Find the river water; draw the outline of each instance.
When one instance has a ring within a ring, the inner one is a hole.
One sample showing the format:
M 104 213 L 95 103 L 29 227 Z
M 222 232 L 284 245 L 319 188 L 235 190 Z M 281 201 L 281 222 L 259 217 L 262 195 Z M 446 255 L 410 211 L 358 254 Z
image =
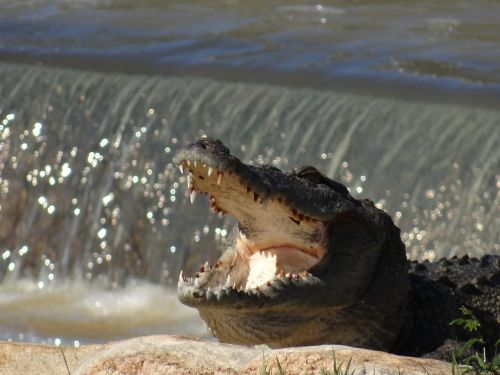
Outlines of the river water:
M 394 1 L 266 2 L 190 1 L 177 4 L 166 1 L 0 1 L 0 339 L 77 345 L 152 333 L 207 335 L 195 312 L 178 304 L 174 288 L 180 268 L 193 272 L 206 258 L 213 260 L 232 240 L 233 220 L 211 215 L 203 198 L 189 205 L 184 181 L 171 161 L 174 153 L 185 141 L 205 135 L 219 138 L 247 163 L 271 163 L 283 169 L 308 163 L 347 185 L 355 197 L 368 197 L 390 212 L 399 226 L 410 258 L 419 259 L 468 254 L 500 253 L 500 4 L 495 1 Z

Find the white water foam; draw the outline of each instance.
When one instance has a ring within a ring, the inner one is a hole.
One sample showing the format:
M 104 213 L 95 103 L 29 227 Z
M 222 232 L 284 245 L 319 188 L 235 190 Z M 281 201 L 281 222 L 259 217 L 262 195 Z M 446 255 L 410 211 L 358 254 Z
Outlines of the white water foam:
M 129 281 L 125 287 L 113 289 L 97 286 L 88 286 L 76 281 L 63 283 L 53 287 L 40 289 L 39 283 L 24 279 L 0 286 L 0 340 L 32 341 L 50 344 L 59 341 L 67 345 L 77 345 L 81 343 L 98 342 L 150 334 L 178 334 L 202 337 L 208 335 L 195 309 L 191 309 L 181 304 L 176 297 L 176 291 L 172 288 L 167 288 L 142 281 Z

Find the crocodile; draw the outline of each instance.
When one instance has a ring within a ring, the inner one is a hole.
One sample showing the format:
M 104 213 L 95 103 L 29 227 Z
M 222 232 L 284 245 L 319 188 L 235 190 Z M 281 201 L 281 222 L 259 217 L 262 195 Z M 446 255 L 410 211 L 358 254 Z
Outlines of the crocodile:
M 185 145 L 173 159 L 183 173 L 187 171 L 188 191 L 192 203 L 198 194 L 208 195 L 212 210 L 220 215 L 230 214 L 238 221 L 233 245 L 228 248 L 214 265 L 205 262 L 194 276 L 188 277 L 181 271 L 178 283 L 178 296 L 181 302 L 197 309 L 213 335 L 223 342 L 244 345 L 265 344 L 272 348 L 324 344 L 340 344 L 404 354 L 421 355 L 435 351 L 458 333 L 448 322 L 459 314 L 459 307 L 463 305 L 472 309 L 485 323 L 485 335 L 497 335 L 500 330 L 500 257 L 491 255 L 478 259 L 466 257 L 419 263 L 408 261 L 400 233 L 389 215 L 368 199 L 356 200 L 344 185 L 327 177 L 311 166 L 298 167 L 286 173 L 271 165 L 247 165 L 234 156 L 220 140 L 209 138 L 201 138 Z

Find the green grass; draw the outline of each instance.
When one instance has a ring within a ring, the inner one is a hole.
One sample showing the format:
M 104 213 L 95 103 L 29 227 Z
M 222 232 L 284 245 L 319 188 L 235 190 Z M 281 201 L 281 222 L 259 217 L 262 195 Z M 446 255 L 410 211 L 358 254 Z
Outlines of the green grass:
M 478 335 L 478 331 L 481 326 L 480 322 L 474 315 L 472 311 L 462 306 L 460 309 L 463 317 L 451 320 L 450 325 L 455 325 L 460 327 L 467 332 L 470 338 L 452 354 L 452 375 L 464 375 L 468 374 L 481 375 L 491 375 L 500 374 L 500 354 L 497 353 L 498 346 L 500 345 L 500 338 L 494 343 L 495 353 L 491 359 L 487 358 L 484 338 Z
M 349 359 L 346 366 L 345 365 L 344 367 L 342 362 L 337 362 L 336 356 L 334 350 L 332 350 L 332 354 L 333 360 L 332 369 L 330 370 L 325 369 L 327 368 L 321 368 L 320 371 L 320 375 L 350 375 L 354 374 L 354 370 L 353 369 L 350 373 L 349 371 L 351 366 L 352 361 L 352 357 Z
M 352 358 L 350 358 L 345 366 L 343 362 L 338 362 L 334 350 L 332 350 L 332 366 L 331 370 L 323 367 L 319 370 L 319 375 L 350 375 L 354 374 L 354 370 L 350 371 L 351 369 Z M 274 374 L 283 375 L 287 375 L 281 364 L 277 356 L 275 359 L 276 361 L 276 372 L 273 371 L 273 366 L 269 365 L 269 361 L 263 353 L 263 359 L 262 366 L 260 370 L 260 375 L 276 375 Z
M 262 366 L 260 371 L 260 375 L 274 375 L 273 368 L 268 365 L 268 361 L 263 352 L 263 361 Z M 286 375 L 286 373 L 283 369 L 280 362 L 279 361 L 278 357 L 276 357 L 277 370 L 277 374 L 280 375 Z

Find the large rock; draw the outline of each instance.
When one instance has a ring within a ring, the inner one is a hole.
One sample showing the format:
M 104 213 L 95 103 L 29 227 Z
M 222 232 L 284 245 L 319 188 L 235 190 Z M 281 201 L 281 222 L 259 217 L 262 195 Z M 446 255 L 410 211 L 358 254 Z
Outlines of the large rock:
M 445 362 L 427 359 L 398 356 L 382 352 L 332 345 L 313 346 L 271 350 L 265 347 L 246 347 L 203 341 L 185 337 L 163 336 L 147 336 L 99 345 L 85 345 L 78 348 L 62 348 L 64 355 L 59 347 L 32 344 L 0 342 L 0 374 L 68 374 L 68 368 L 72 375 L 126 374 L 261 374 L 265 368 L 273 374 L 278 374 L 278 361 L 286 374 L 317 374 L 323 369 L 332 370 L 335 356 L 337 364 L 341 363 L 344 368 L 351 359 L 350 369 L 356 374 L 451 374 L 451 365 Z

